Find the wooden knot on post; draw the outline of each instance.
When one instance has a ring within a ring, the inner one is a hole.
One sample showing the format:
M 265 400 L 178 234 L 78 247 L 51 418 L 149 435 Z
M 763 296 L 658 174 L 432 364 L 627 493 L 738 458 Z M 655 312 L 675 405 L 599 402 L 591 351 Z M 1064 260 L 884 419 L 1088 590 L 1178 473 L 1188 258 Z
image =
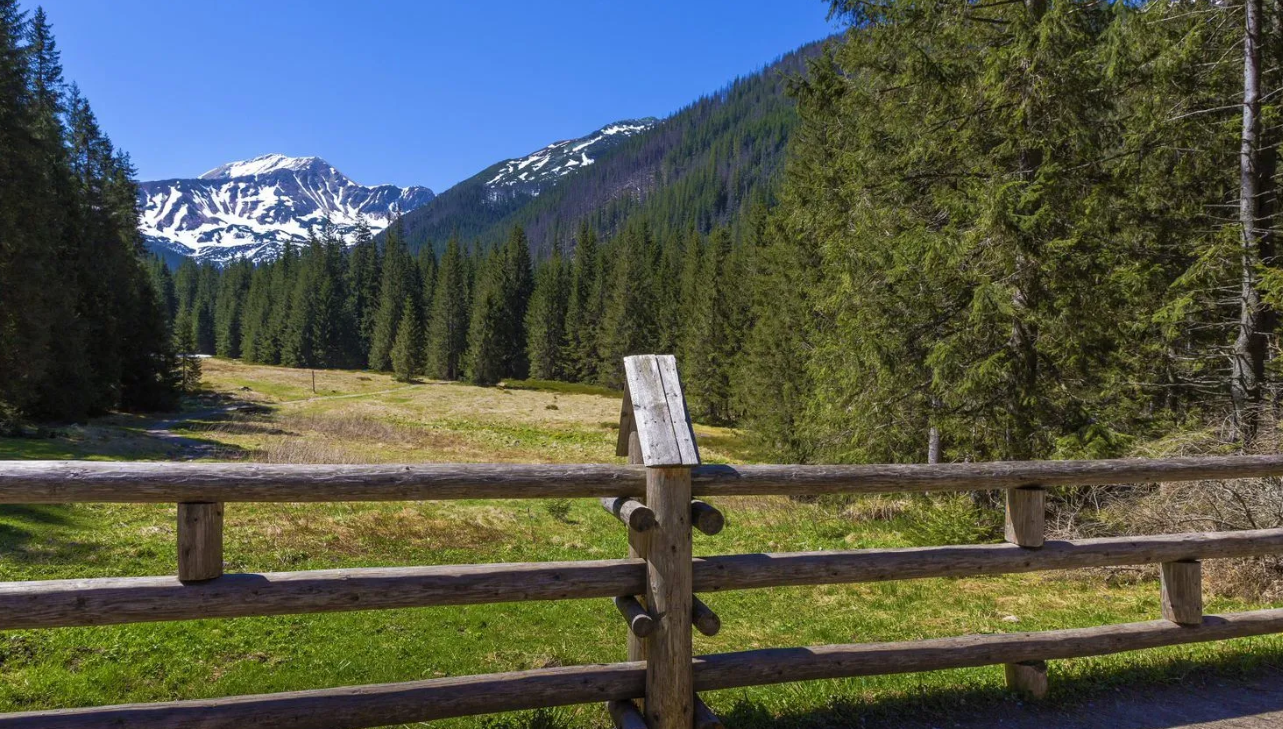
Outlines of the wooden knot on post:
M 632 530 L 638 532 L 646 532 L 655 526 L 656 520 L 654 512 L 635 498 L 629 497 L 601 497 L 600 502 L 604 509 L 613 515 Z
M 620 596 L 614 598 L 614 604 L 617 609 L 627 624 L 631 633 L 640 638 L 646 638 L 654 631 L 655 621 L 652 617 L 634 596 Z
M 722 513 L 710 504 L 700 500 L 692 500 L 691 505 L 691 522 L 694 527 L 706 535 L 711 536 L 718 534 L 724 529 L 725 519 Z
M 695 628 L 702 634 L 709 637 L 713 637 L 719 633 L 721 628 L 721 621 L 719 616 L 706 604 L 696 596 L 692 596 L 692 621 Z

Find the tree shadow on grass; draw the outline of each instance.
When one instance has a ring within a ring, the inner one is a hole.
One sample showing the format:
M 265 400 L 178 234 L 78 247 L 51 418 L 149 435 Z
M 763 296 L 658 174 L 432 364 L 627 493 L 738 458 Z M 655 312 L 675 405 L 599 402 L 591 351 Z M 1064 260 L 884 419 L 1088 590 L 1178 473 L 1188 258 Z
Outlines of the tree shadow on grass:
M 1083 672 L 1073 676 L 1058 676 L 1055 661 L 1050 668 L 1051 694 L 1046 700 L 1032 701 L 1000 688 L 966 686 L 925 689 L 912 695 L 863 701 L 842 695 L 841 687 L 833 687 L 833 699 L 826 704 L 781 713 L 757 701 L 734 698 L 738 689 L 703 694 L 728 729 L 1175 729 L 1195 725 L 1209 729 L 1224 721 L 1226 729 L 1266 729 L 1283 726 L 1281 717 L 1261 714 L 1283 712 L 1283 648 L 1240 652 L 1220 658 L 1194 661 L 1176 660 L 1157 666 L 1139 666 Z M 566 729 L 585 724 L 582 711 L 566 707 L 495 715 L 479 720 L 484 729 Z M 610 726 L 604 712 L 595 725 Z
M 52 549 L 60 553 L 67 552 L 77 555 L 87 554 L 95 548 L 90 545 L 58 539 L 58 533 L 77 527 L 79 523 L 71 505 L 63 504 L 2 504 L 0 508 L 0 557 L 20 561 L 36 550 L 46 555 Z

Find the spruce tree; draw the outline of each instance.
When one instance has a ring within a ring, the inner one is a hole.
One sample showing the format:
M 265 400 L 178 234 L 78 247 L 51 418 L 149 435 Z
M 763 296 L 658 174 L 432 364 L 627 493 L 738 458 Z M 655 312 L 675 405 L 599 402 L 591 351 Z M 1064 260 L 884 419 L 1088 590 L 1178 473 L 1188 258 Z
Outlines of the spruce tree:
M 417 267 L 404 246 L 403 241 L 394 225 L 384 240 L 379 305 L 376 315 L 367 366 L 375 370 L 386 371 L 391 369 L 391 351 L 398 333 L 405 300 L 409 298 L 417 302 L 420 286 L 417 277 Z
M 528 359 L 530 364 L 530 378 L 552 380 L 564 379 L 568 374 L 566 364 L 563 358 L 566 348 L 566 310 L 570 280 L 558 246 L 554 246 L 551 256 L 540 264 L 536 270 L 534 291 L 531 296 L 526 322 Z
M 467 332 L 470 324 L 468 298 L 468 266 L 460 243 L 456 237 L 451 237 L 438 266 L 437 279 L 434 289 L 427 341 L 426 373 L 435 379 L 456 380 L 462 376 L 462 362 L 467 344 Z
M 424 351 L 422 317 L 420 308 L 417 304 L 417 297 L 407 296 L 405 301 L 396 339 L 391 354 L 393 371 L 397 380 L 404 382 L 411 382 L 423 372 L 423 361 Z

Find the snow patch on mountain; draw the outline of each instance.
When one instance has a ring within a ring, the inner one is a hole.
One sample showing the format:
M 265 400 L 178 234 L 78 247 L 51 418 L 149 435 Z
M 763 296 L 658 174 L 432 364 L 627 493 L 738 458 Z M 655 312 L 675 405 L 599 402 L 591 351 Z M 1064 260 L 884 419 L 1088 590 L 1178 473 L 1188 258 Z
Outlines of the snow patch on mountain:
M 144 182 L 139 185 L 140 228 L 150 248 L 220 263 L 243 257 L 261 261 L 276 257 L 285 243 L 303 244 L 313 235 L 321 235 L 327 228 L 350 242 L 362 220 L 374 234 L 388 227 L 397 211 L 404 213 L 428 203 L 435 195 L 427 187 L 359 186 L 320 157 L 289 157 L 278 153 L 219 166 L 197 178 Z
M 537 195 L 543 185 L 595 163 L 594 157 L 617 145 L 633 135 L 646 130 L 659 122 L 654 117 L 636 120 L 627 120 L 613 123 L 585 137 L 555 142 L 525 157 L 510 159 L 498 164 L 495 176 L 486 181 L 486 186 L 491 188 L 517 187 L 530 194 Z M 496 191 L 492 197 L 503 194 Z

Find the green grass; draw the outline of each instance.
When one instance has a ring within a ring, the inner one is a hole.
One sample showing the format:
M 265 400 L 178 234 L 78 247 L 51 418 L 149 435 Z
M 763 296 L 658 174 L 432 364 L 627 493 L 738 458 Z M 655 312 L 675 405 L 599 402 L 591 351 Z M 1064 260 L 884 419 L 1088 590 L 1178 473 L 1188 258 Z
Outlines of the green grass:
M 196 698 L 420 679 L 624 659 L 624 627 L 608 600 L 581 600 L 8 632 L 0 633 L 0 711 Z M 619 462 L 613 455 L 618 400 L 580 393 L 511 392 L 433 383 L 381 395 L 392 387 L 364 373 L 329 374 L 329 390 L 362 397 L 284 405 L 234 420 L 196 423 L 182 432 L 220 444 L 248 459 L 349 456 L 369 460 L 530 460 Z M 695 635 L 696 653 L 1076 627 L 1154 619 L 1159 613 L 1157 581 L 1151 576 L 1117 581 L 1107 570 L 1070 573 L 738 591 L 704 596 L 722 618 L 723 631 L 713 639 Z M 626 549 L 622 527 L 592 500 L 573 500 L 564 519 L 544 502 L 511 500 L 372 504 L 229 504 L 226 516 L 227 571 L 275 571 L 346 567 L 619 558 Z M 696 555 L 922 545 L 997 538 L 995 512 L 974 510 L 965 500 L 887 496 L 844 503 L 830 499 L 805 504 L 778 498 L 730 498 L 716 502 L 727 516 L 727 528 L 717 537 L 695 536 Z M 174 506 L 87 504 L 0 507 L 0 581 L 167 574 L 174 573 Z M 865 717 L 910 712 L 945 718 L 960 708 L 1007 701 L 1000 667 L 804 683 L 714 692 L 706 697 L 731 727 L 853 726 Z M 1197 670 L 1231 675 L 1283 663 L 1283 638 L 1267 637 L 1054 662 L 1051 702 L 1067 701 L 1117 684 L 1171 680 Z M 1 457 L 163 457 L 165 448 L 149 442 L 142 419 L 113 419 L 45 440 L 0 440 Z M 212 361 L 207 369 L 219 390 L 235 396 L 244 381 L 254 394 L 293 399 L 301 373 Z M 578 707 L 442 722 L 444 726 L 607 726 L 601 706 Z M 733 431 L 700 428 L 705 460 L 736 460 L 743 448 Z M 1260 607 L 1240 600 L 1210 597 L 1209 613 Z
M 574 394 L 582 394 L 595 395 L 617 399 L 622 397 L 621 391 L 605 387 L 581 383 L 572 383 L 548 380 L 526 379 L 528 380 L 504 380 L 503 386 L 510 389 L 519 389 Z

